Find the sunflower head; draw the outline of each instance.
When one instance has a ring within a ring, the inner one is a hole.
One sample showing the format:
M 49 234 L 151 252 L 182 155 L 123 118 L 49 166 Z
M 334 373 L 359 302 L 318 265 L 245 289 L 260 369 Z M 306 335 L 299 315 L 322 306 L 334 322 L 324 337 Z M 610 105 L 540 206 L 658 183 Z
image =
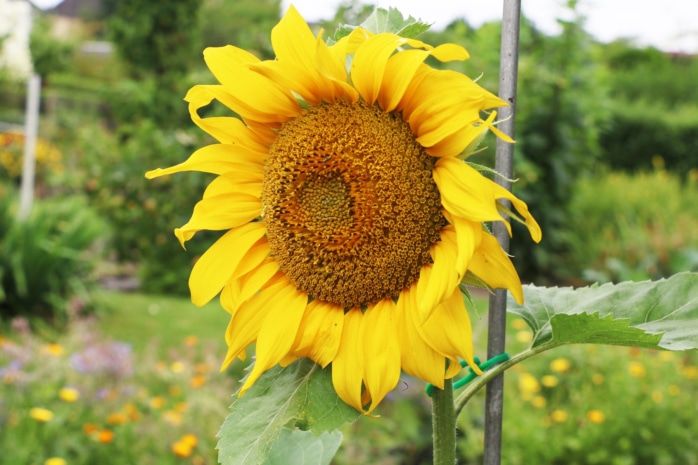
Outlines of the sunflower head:
M 271 33 L 276 59 L 263 61 L 234 46 L 206 49 L 203 57 L 220 84 L 194 86 L 186 96 L 192 120 L 219 142 L 197 150 L 186 162 L 147 173 L 148 178 L 189 170 L 216 174 L 187 223 L 174 231 L 182 245 L 201 230 L 221 230 L 223 235 L 195 264 L 189 282 L 193 302 L 201 306 L 217 295 L 232 318 L 225 335 L 228 348 L 224 368 L 236 358 L 244 359 L 247 346 L 256 342 L 256 361 L 239 394 L 243 394 L 267 369 L 307 357 L 324 367 L 331 364 L 333 384 L 340 398 L 357 409 L 369 414 L 398 382 L 402 370 L 439 387 L 460 370 L 459 359 L 474 367 L 471 324 L 459 285 L 468 275 L 493 288 L 507 288 L 519 302 L 523 299 L 520 281 L 511 261 L 482 223 L 507 220 L 501 201 L 510 201 L 537 242 L 541 231 L 524 203 L 462 160 L 488 129 L 506 140 L 511 140 L 494 128 L 495 108 L 506 104 L 461 73 L 434 69 L 424 62 L 430 56 L 442 62 L 468 59 L 466 50 L 455 44 L 432 45 L 391 33 L 372 33 L 360 27 L 330 46 L 314 34 L 292 6 Z M 237 116 L 201 118 L 197 111 L 217 99 Z

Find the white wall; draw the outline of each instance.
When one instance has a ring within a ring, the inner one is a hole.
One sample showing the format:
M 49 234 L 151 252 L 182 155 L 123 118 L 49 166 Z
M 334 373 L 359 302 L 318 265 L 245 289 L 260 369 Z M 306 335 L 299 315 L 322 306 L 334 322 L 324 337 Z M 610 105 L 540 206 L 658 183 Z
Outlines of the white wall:
M 32 22 L 32 8 L 28 1 L 21 0 L 0 0 L 0 74 L 15 79 L 23 80 L 28 78 L 32 71 L 31 57 L 29 47 L 29 39 Z

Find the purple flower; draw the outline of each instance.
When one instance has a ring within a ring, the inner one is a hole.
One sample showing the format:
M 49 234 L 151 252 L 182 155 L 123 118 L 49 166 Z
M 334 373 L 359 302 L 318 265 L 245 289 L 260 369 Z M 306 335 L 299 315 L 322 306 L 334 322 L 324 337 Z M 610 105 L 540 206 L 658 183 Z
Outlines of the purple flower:
M 130 344 L 119 342 L 102 342 L 85 348 L 83 351 L 72 354 L 70 359 L 73 369 L 80 373 L 87 374 L 101 374 L 119 377 L 125 377 L 133 374 L 133 360 L 131 346 Z

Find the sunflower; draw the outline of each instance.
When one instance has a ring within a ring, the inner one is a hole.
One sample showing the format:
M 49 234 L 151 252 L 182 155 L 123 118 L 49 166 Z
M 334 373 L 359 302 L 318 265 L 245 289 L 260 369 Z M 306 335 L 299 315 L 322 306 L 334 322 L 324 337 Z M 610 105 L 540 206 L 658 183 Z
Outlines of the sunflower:
M 220 84 L 194 86 L 185 97 L 193 121 L 220 143 L 201 148 L 179 165 L 146 173 L 149 178 L 190 170 L 216 174 L 186 224 L 174 231 L 182 246 L 200 230 L 227 231 L 195 262 L 189 282 L 193 303 L 202 306 L 216 296 L 232 318 L 225 334 L 228 350 L 223 369 L 236 358 L 244 359 L 247 347 L 256 342 L 256 361 L 239 392 L 242 396 L 265 371 L 278 364 L 285 366 L 300 358 L 309 358 L 324 368 L 331 364 L 333 385 L 341 400 L 365 413 L 370 413 L 397 384 L 402 371 L 440 387 L 459 372 L 461 358 L 474 368 L 471 324 L 459 285 L 468 275 L 493 288 L 507 288 L 519 303 L 523 298 L 520 280 L 510 260 L 482 222 L 503 221 L 509 226 L 506 214 L 525 223 L 536 242 L 542 235 L 526 204 L 464 162 L 464 157 L 488 129 L 510 141 L 493 126 L 496 111 L 482 120 L 481 112 L 506 104 L 461 73 L 433 69 L 424 62 L 429 56 L 443 62 L 468 59 L 466 49 L 454 44 L 435 46 L 389 33 L 373 34 L 359 27 L 331 46 L 315 35 L 292 6 L 270 34 L 277 59 L 262 61 L 247 51 L 231 46 L 205 49 L 204 60 Z M 216 100 L 234 112 L 235 116 L 202 118 L 197 111 Z M 520 217 L 501 205 L 503 199 L 510 200 Z

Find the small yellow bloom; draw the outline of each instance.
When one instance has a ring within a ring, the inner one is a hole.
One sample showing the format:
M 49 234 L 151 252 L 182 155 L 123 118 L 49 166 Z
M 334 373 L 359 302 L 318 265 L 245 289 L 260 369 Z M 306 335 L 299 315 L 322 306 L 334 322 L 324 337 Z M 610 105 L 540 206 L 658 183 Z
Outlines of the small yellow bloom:
M 537 408 L 544 408 L 547 402 L 546 399 L 542 396 L 538 395 L 533 398 L 531 402 L 533 406 Z
M 192 335 L 190 336 L 185 337 L 184 341 L 184 345 L 187 347 L 193 347 L 197 345 L 199 341 L 197 336 Z
M 550 417 L 553 422 L 558 423 L 562 423 L 568 420 L 568 414 L 566 411 L 557 409 L 551 412 Z
M 179 413 L 183 413 L 187 411 L 188 407 L 188 405 L 184 402 L 179 402 L 174 406 L 174 410 Z
M 110 425 L 119 425 L 124 424 L 128 422 L 128 417 L 125 413 L 119 412 L 115 412 L 113 413 L 112 413 L 107 416 L 106 423 Z
M 587 418 L 593 423 L 598 424 L 602 423 L 605 419 L 605 414 L 599 410 L 592 410 L 587 413 Z
M 206 378 L 202 375 L 196 375 L 190 380 L 189 385 L 191 388 L 196 389 L 201 387 L 205 384 L 206 380 Z
M 663 400 L 663 395 L 662 393 L 658 391 L 654 391 L 651 396 L 651 398 L 653 402 L 658 404 L 662 402 Z
M 63 458 L 54 457 L 47 459 L 44 463 L 44 465 L 67 465 L 67 463 Z
M 671 385 L 667 388 L 667 392 L 672 396 L 677 396 L 680 394 L 681 390 L 679 386 L 675 385 Z
M 176 385 L 173 385 L 169 387 L 168 391 L 170 395 L 170 396 L 175 397 L 180 395 L 182 391 L 181 387 Z
M 181 437 L 180 441 L 189 444 L 193 447 L 195 447 L 198 443 L 198 439 L 196 435 L 192 434 L 186 434 Z
M 525 320 L 524 320 L 520 318 L 517 318 L 512 321 L 512 327 L 517 330 L 524 330 L 528 328 L 528 325 Z
M 73 388 L 67 387 L 63 387 L 65 388 L 60 389 L 59 394 L 60 399 L 66 402 L 72 403 L 76 401 L 80 397 L 79 391 Z
M 41 352 L 41 353 L 57 357 L 63 354 L 64 353 L 64 349 L 60 344 L 54 343 L 50 343 L 42 347 Z
M 185 370 L 185 366 L 182 362 L 176 361 L 171 364 L 170 369 L 173 373 L 181 373 Z
M 553 372 L 560 373 L 564 373 L 570 370 L 571 365 L 570 361 L 564 358 L 557 358 L 550 363 L 550 368 Z
M 155 409 L 159 409 L 163 407 L 165 405 L 165 401 L 163 397 L 157 396 L 151 398 L 149 403 L 151 408 Z
M 171 449 L 176 456 L 184 458 L 188 457 L 192 454 L 193 450 L 193 446 L 188 443 L 184 442 L 180 440 L 172 444 Z
M 30 409 L 29 413 L 30 417 L 37 421 L 42 422 L 48 422 L 52 420 L 54 416 L 53 412 L 44 408 L 36 407 L 31 409 Z
M 124 405 L 123 409 L 124 413 L 128 416 L 130 420 L 135 422 L 136 421 L 140 420 L 141 416 L 141 414 L 133 403 L 128 403 Z
M 532 375 L 524 372 L 520 374 L 519 381 L 519 389 L 524 400 L 529 400 L 533 398 L 533 394 L 538 393 L 541 388 L 539 383 L 537 379 Z
M 204 374 L 209 372 L 213 369 L 212 368 L 209 364 L 205 363 L 197 363 L 195 366 L 195 372 L 198 374 Z
M 110 430 L 106 429 L 102 429 L 97 436 L 97 440 L 101 443 L 106 444 L 111 443 L 114 439 L 114 433 Z
M 559 382 L 557 377 L 553 375 L 546 375 L 541 378 L 541 384 L 546 387 L 551 388 L 557 386 Z
M 692 380 L 698 378 L 698 367 L 692 366 L 685 366 L 682 371 L 682 375 L 687 379 Z
M 183 421 L 182 414 L 174 410 L 169 410 L 163 413 L 163 419 L 168 423 L 172 425 L 177 426 L 181 425 Z
M 667 351 L 660 351 L 658 356 L 661 361 L 671 361 L 675 360 L 675 355 L 673 352 Z
M 629 364 L 629 371 L 631 375 L 631 376 L 639 378 L 644 377 L 646 374 L 646 370 L 643 364 L 639 362 L 634 361 Z
M 596 374 L 593 374 L 591 379 L 593 384 L 599 385 L 603 383 L 604 381 L 604 377 L 603 375 L 599 373 L 594 373 Z
M 88 435 L 90 435 L 98 431 L 101 428 L 97 425 L 92 423 L 85 423 L 82 428 L 83 432 Z
M 523 331 L 518 331 L 516 334 L 516 339 L 518 342 L 525 343 L 529 343 L 533 340 L 533 335 L 531 331 L 527 330 L 521 330 Z

